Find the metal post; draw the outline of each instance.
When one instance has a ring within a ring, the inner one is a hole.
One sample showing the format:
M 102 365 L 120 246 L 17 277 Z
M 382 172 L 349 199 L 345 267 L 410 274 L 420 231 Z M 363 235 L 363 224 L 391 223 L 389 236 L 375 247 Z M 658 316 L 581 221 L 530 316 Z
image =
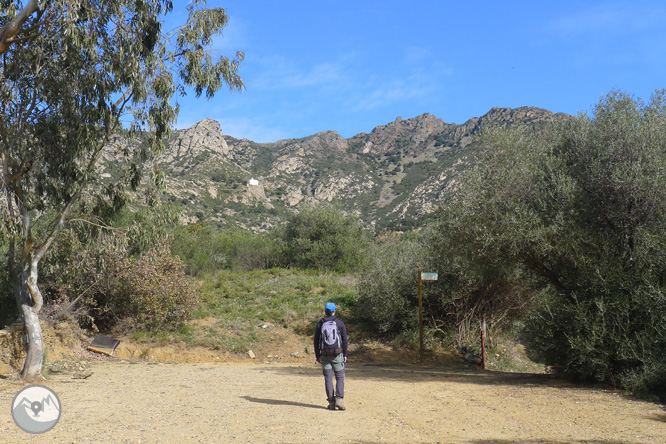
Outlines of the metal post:
M 422 271 L 420 268 L 418 271 L 418 281 L 419 303 L 419 329 L 420 351 L 419 355 L 420 357 L 420 361 L 423 361 L 424 355 L 423 318 L 423 313 L 422 290 Z

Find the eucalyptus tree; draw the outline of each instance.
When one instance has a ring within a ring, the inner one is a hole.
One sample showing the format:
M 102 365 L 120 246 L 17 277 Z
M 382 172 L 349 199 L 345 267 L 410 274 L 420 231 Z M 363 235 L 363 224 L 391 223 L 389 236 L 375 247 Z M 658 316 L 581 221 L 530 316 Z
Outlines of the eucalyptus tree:
M 231 56 L 209 50 L 215 36 L 220 35 L 229 20 L 223 8 L 205 9 L 205 1 L 192 1 L 187 7 L 187 23 L 171 31 L 162 29 L 168 14 L 173 12 L 172 2 L 165 0 L 46 0 L 39 1 L 0 0 L 0 151 L 2 166 L 2 207 L 3 231 L 8 247 L 6 266 L 16 285 L 15 295 L 23 323 L 28 352 L 21 376 L 25 378 L 41 377 L 44 350 L 39 317 L 43 297 L 38 285 L 39 263 L 51 246 L 57 234 L 71 219 L 73 210 L 79 201 L 97 193 L 99 199 L 114 200 L 124 184 L 137 186 L 144 164 L 160 152 L 178 111 L 176 97 L 190 91 L 210 98 L 224 85 L 235 91 L 245 88 L 237 71 L 244 56 L 241 52 Z M 124 179 L 104 188 L 96 181 L 101 157 L 111 151 L 122 160 L 128 173 Z M 119 138 L 131 137 L 141 134 L 141 144 L 117 143 Z

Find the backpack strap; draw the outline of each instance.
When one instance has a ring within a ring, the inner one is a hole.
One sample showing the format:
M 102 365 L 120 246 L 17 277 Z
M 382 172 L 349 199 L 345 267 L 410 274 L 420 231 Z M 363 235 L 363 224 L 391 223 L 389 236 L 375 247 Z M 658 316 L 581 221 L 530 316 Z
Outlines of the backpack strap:
M 319 338 L 318 345 L 321 350 L 322 339 L 321 332 L 323 324 L 325 321 L 325 317 L 322 317 L 318 323 L 317 326 L 317 333 L 319 336 Z

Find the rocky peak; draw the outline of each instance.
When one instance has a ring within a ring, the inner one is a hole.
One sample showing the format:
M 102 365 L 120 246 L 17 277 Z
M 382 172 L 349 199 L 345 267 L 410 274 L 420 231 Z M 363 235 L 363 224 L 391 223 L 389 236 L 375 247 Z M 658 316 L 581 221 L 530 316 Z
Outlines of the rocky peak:
M 207 118 L 184 130 L 177 131 L 175 139 L 170 145 L 169 153 L 165 153 L 165 161 L 169 162 L 176 159 L 187 157 L 193 158 L 199 153 L 203 151 L 212 151 L 226 156 L 229 152 L 229 148 L 224 138 L 219 122 Z
M 481 121 L 490 121 L 497 124 L 509 124 L 519 122 L 525 122 L 544 121 L 552 118 L 555 114 L 547 110 L 539 108 L 531 107 L 507 108 L 493 107 L 490 111 L 480 118 Z
M 489 112 L 482 116 L 472 118 L 455 129 L 452 134 L 453 138 L 461 141 L 461 145 L 465 145 L 470 141 L 469 136 L 475 133 L 483 126 L 499 126 L 503 127 L 515 125 L 539 125 L 556 118 L 562 118 L 567 116 L 560 113 L 556 114 L 550 111 L 544 109 L 532 107 L 507 108 L 503 107 L 493 107 Z
M 360 134 L 351 138 L 355 141 L 363 140 L 362 152 L 378 154 L 394 149 L 396 141 L 401 140 L 417 145 L 423 142 L 429 137 L 440 132 L 452 125 L 446 123 L 442 120 L 427 113 L 415 117 L 410 119 L 404 119 L 397 117 L 394 121 L 384 125 L 378 126 L 372 130 L 370 134 Z
M 401 137 L 406 137 L 415 131 L 421 133 L 428 133 L 441 130 L 446 124 L 440 119 L 427 113 L 425 113 L 416 117 L 407 120 L 398 117 L 392 122 L 377 127 L 372 130 L 371 134 L 383 134 Z
M 335 150 L 335 151 L 344 152 L 348 149 L 348 141 L 335 131 L 325 131 L 306 138 L 303 142 L 302 146 L 306 152 L 309 152 L 318 150 L 322 147 L 329 147 Z

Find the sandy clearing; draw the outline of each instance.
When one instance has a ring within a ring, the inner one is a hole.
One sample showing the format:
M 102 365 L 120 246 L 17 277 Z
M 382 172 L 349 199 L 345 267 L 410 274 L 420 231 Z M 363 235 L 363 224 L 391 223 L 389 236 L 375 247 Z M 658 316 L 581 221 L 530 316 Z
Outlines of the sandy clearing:
M 347 373 L 347 411 L 327 411 L 323 391 L 323 380 L 319 367 L 312 364 L 200 363 L 195 364 L 138 363 L 126 362 L 92 362 L 93 375 L 87 379 L 71 379 L 71 375 L 58 375 L 44 383 L 58 394 L 63 405 L 61 420 L 55 428 L 43 435 L 28 435 L 13 424 L 10 408 L 12 399 L 24 384 L 11 380 L 0 380 L 0 443 L 308 443 L 312 442 L 363 443 L 471 443 L 477 444 L 580 443 L 616 444 L 666 443 L 666 413 L 660 405 L 626 398 L 617 393 L 574 386 L 548 376 L 492 372 L 460 367 L 401 366 L 350 362 Z

